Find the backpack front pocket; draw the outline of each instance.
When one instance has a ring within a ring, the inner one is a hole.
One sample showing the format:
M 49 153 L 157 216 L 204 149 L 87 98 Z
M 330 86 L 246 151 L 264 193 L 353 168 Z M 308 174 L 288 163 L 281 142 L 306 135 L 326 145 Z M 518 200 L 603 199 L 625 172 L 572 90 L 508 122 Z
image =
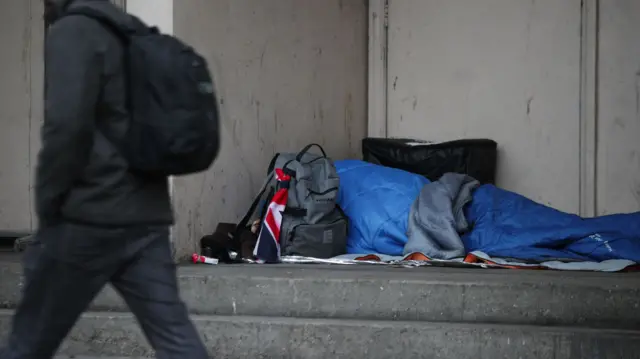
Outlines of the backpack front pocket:
M 346 253 L 348 222 L 345 217 L 340 217 L 328 223 L 308 224 L 301 224 L 293 229 L 291 238 L 284 249 L 284 255 L 294 255 L 318 258 L 331 258 Z

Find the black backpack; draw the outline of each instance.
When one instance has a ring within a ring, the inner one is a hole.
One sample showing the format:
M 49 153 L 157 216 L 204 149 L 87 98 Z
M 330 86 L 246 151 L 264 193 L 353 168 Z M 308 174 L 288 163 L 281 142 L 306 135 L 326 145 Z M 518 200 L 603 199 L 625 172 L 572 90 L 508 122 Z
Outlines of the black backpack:
M 65 16 L 78 15 L 93 18 L 114 33 L 124 44 L 125 58 L 124 62 L 128 93 L 127 105 L 131 118 L 127 134 L 122 140 L 114 141 L 128 162 L 132 171 L 150 175 L 184 175 L 203 171 L 209 168 L 218 154 L 220 145 L 219 124 L 219 112 L 214 83 L 205 59 L 192 48 L 173 36 L 160 33 L 157 28 L 147 26 L 134 16 L 138 27 L 127 29 L 99 10 L 88 7 L 77 6 L 71 8 Z

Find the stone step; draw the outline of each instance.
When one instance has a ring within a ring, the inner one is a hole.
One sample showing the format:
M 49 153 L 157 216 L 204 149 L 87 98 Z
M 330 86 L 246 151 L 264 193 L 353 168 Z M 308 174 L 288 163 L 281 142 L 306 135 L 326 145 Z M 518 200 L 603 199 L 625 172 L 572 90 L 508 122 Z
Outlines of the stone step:
M 210 316 L 200 315 L 193 318 L 211 355 L 216 358 L 230 358 L 311 359 L 316 358 L 359 359 L 418 358 L 537 359 L 544 358 L 581 359 L 585 358 L 612 359 L 640 359 L 640 332 L 636 331 L 488 324 L 350 320 L 229 316 Z M 61 353 L 69 356 L 80 355 L 102 357 L 148 357 L 153 355 L 133 316 L 126 313 L 87 313 L 78 323 L 61 348 Z M 10 321 L 11 311 L 0 311 L 0 336 L 5 337 Z
M 356 265 L 352 266 L 282 265 L 270 266 L 250 265 L 204 266 L 180 267 L 179 280 L 182 296 L 193 314 L 219 315 L 396 320 L 406 321 L 469 322 L 540 325 L 584 326 L 614 329 L 640 329 L 640 274 L 588 273 L 486 269 L 424 268 L 394 268 Z M 0 267 L 0 307 L 14 308 L 20 295 L 21 273 L 19 263 L 1 262 Z M 123 312 L 128 309 L 112 288 L 106 288 L 93 304 L 92 310 Z

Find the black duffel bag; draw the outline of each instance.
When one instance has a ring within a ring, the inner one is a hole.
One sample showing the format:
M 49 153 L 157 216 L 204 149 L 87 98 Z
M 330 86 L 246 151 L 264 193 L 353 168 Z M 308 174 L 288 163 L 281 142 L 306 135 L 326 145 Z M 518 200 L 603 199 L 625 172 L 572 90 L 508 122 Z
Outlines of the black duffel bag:
M 365 138 L 362 142 L 363 159 L 368 162 L 385 166 L 395 168 L 422 175 L 433 181 L 438 179 L 444 174 L 450 172 L 467 174 L 484 184 L 495 184 L 497 157 L 497 142 L 487 139 L 472 139 L 458 140 L 438 143 L 409 139 L 387 138 Z

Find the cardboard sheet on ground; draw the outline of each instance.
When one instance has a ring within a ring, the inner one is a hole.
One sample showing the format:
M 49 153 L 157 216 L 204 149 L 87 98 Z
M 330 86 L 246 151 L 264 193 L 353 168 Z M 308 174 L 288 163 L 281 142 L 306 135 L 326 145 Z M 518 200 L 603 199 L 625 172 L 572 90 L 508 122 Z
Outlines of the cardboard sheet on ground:
M 498 258 L 493 258 L 482 252 L 472 252 L 464 258 L 457 258 L 448 260 L 430 259 L 422 253 L 414 253 L 404 256 L 392 256 L 377 254 L 349 254 L 327 259 L 297 256 L 282 256 L 282 263 L 295 264 L 321 264 L 344 265 L 381 265 L 393 267 L 427 267 L 432 266 L 462 268 L 507 269 L 542 270 L 585 271 L 617 272 L 638 269 L 638 264 L 628 260 L 608 260 L 600 262 L 587 262 L 583 261 L 573 262 L 550 261 L 538 263 L 525 263 L 513 260 Z M 258 263 L 247 259 L 246 263 Z

